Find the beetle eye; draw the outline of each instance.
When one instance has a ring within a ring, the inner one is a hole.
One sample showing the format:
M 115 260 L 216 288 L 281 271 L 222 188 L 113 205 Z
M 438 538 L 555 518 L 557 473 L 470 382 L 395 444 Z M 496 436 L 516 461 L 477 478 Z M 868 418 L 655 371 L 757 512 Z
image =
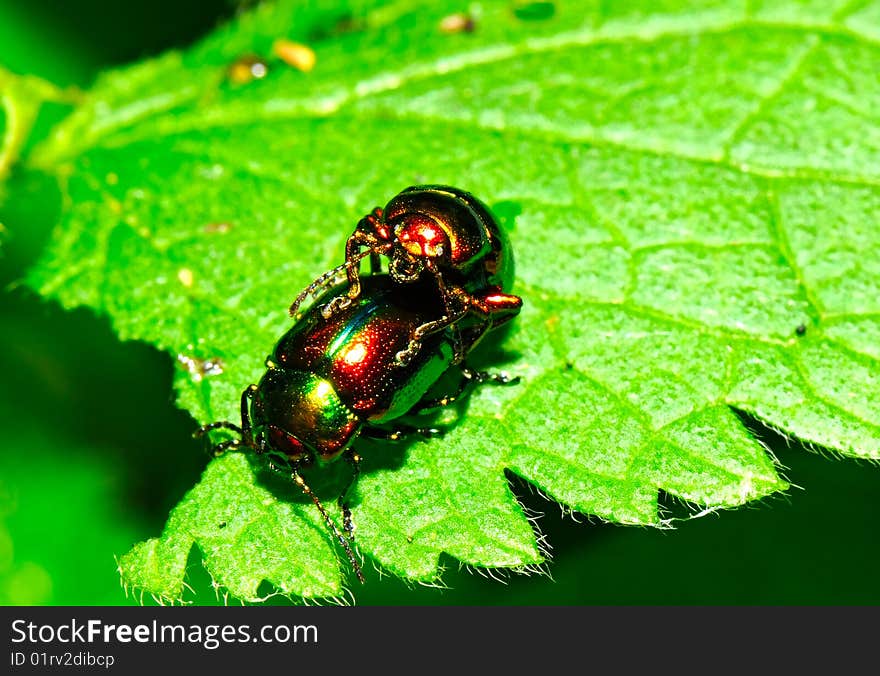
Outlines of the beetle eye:
M 268 429 L 269 443 L 273 448 L 286 454 L 289 460 L 297 460 L 303 457 L 307 451 L 301 442 L 293 436 L 287 433 L 279 427 L 270 425 Z

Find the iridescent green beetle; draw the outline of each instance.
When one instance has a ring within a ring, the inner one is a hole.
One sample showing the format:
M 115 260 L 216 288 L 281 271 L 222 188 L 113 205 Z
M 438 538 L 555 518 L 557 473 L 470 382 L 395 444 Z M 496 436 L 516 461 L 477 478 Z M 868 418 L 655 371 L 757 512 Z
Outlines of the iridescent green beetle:
M 223 421 L 205 425 L 195 433 L 199 436 L 218 428 L 233 430 L 239 437 L 216 444 L 215 452 L 246 448 L 265 458 L 270 468 L 288 475 L 319 509 L 329 530 L 338 539 L 360 581 L 363 575 L 352 549 L 353 527 L 346 497 L 359 474 L 360 457 L 351 446 L 359 436 L 395 440 L 408 435 L 433 436 L 440 431 L 404 424 L 404 417 L 456 401 L 473 384 L 484 382 L 507 383 L 516 381 L 504 375 L 473 371 L 463 365 L 463 359 L 488 331 L 507 322 L 518 313 L 522 300 L 505 292 L 512 282 L 512 255 L 505 243 L 505 276 L 493 276 L 493 284 L 484 292 L 471 283 L 469 293 L 487 298 L 497 294 L 506 298 L 503 310 L 488 313 L 470 312 L 441 327 L 418 335 L 419 349 L 410 349 L 419 328 L 447 318 L 447 305 L 434 280 L 428 277 L 401 282 L 392 275 L 372 274 L 360 279 L 357 297 L 347 296 L 345 287 L 332 287 L 320 278 L 314 283 L 325 291 L 278 342 L 266 362 L 267 370 L 258 384 L 247 387 L 241 395 L 241 425 Z M 302 477 L 301 468 L 333 462 L 343 456 L 353 467 L 352 479 L 339 498 L 344 520 L 342 533 Z M 350 300 L 328 312 L 326 306 L 344 293 Z M 332 280 L 332 273 L 346 269 L 347 263 L 322 277 Z M 486 280 L 483 268 L 476 277 Z M 444 377 L 458 372 L 459 379 Z

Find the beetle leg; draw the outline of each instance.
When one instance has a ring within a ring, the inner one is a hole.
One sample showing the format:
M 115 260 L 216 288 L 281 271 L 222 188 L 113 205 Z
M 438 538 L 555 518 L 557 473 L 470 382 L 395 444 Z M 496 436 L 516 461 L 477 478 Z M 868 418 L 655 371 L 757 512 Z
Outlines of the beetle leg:
M 467 315 L 473 297 L 462 289 L 458 287 L 447 288 L 439 271 L 431 262 L 428 267 L 429 271 L 434 275 L 446 312 L 444 316 L 437 320 L 426 322 L 414 329 L 408 347 L 396 354 L 395 361 L 397 365 L 406 365 L 419 350 L 421 338 L 439 332 L 454 325 Z M 457 332 L 454 337 L 454 352 L 453 363 L 459 363 L 464 356 L 460 336 Z
M 420 400 L 408 413 L 415 414 L 425 411 L 446 406 L 453 403 L 463 396 L 467 390 L 469 390 L 473 382 L 466 377 L 462 377 L 456 391 L 450 394 L 437 398 Z
M 466 308 L 472 316 L 484 318 L 482 323 L 477 326 L 466 328 L 467 338 L 455 345 L 453 364 L 459 364 L 467 354 L 463 344 L 467 344 L 467 351 L 471 350 L 489 330 L 499 327 L 514 317 L 520 312 L 522 304 L 521 298 L 510 294 L 502 293 L 498 287 L 494 287 L 485 293 L 479 296 L 472 295 L 460 288 L 454 288 L 447 294 L 447 298 L 455 298 L 457 306 Z
M 361 220 L 355 230 L 346 242 L 345 253 L 346 260 L 349 264 L 347 268 L 347 276 L 349 284 L 348 298 L 354 301 L 360 294 L 360 282 L 359 278 L 360 268 L 360 260 L 359 256 L 361 247 L 367 248 L 371 256 L 371 267 L 375 261 L 378 265 L 378 255 L 381 249 L 385 249 L 374 231 L 376 220 L 374 213 L 367 216 Z
M 435 408 L 447 406 L 460 399 L 474 387 L 486 383 L 490 383 L 502 385 L 510 385 L 517 384 L 520 380 L 520 376 L 512 377 L 505 373 L 492 373 L 484 371 L 476 371 L 461 365 L 460 370 L 462 378 L 456 391 L 438 398 L 421 400 L 407 413 L 414 414 Z
M 436 428 L 420 428 L 406 425 L 402 425 L 392 430 L 388 430 L 377 428 L 364 427 L 361 432 L 361 436 L 378 440 L 399 441 L 404 440 L 411 436 L 420 436 L 424 439 L 428 439 L 433 437 L 442 436 L 443 431 Z
M 211 452 L 213 456 L 218 457 L 222 455 L 227 451 L 231 449 L 235 450 L 245 445 L 241 437 L 220 442 L 211 446 Z M 226 421 L 221 421 L 206 425 L 198 429 L 193 435 L 195 437 L 200 437 L 212 430 L 217 429 L 229 429 L 241 433 L 241 429 L 237 426 Z
M 213 422 L 202 426 L 193 433 L 193 437 L 198 438 L 215 429 L 228 429 L 242 435 L 242 429 L 237 425 L 228 421 L 219 421 L 217 422 Z
M 236 450 L 245 444 L 239 439 L 232 439 L 217 444 L 212 448 L 212 452 L 215 457 L 219 457 L 229 450 Z
M 476 384 L 481 384 L 489 382 L 502 385 L 514 385 L 519 383 L 521 379 L 520 376 L 511 376 L 504 372 L 499 372 L 495 373 L 484 371 L 476 371 L 466 367 L 462 367 L 461 370 L 464 377 Z
M 361 460 L 361 456 L 349 448 L 345 455 L 346 460 L 351 464 L 353 472 L 351 477 L 347 485 L 338 498 L 338 505 L 342 512 L 343 516 L 343 528 L 350 540 L 354 541 L 354 527 L 351 516 L 351 512 L 349 508 L 347 499 L 350 491 L 360 476 L 360 471 L 359 467 Z
M 329 319 L 337 312 L 351 305 L 352 299 L 346 295 L 339 296 L 336 296 L 321 308 L 321 314 L 325 319 Z
M 406 365 L 417 352 L 420 346 L 419 342 L 425 336 L 433 334 L 454 326 L 468 314 L 472 308 L 476 308 L 479 314 L 484 314 L 480 300 L 459 286 L 447 287 L 440 272 L 434 263 L 429 261 L 426 265 L 436 281 L 441 298 L 445 308 L 445 315 L 439 319 L 422 324 L 414 330 L 409 344 L 407 348 L 397 353 L 395 360 L 398 365 Z M 455 332 L 453 336 L 453 345 L 454 351 L 452 363 L 457 364 L 463 360 L 466 354 L 460 332 Z M 491 327 L 488 321 L 479 331 L 477 339 L 469 342 L 468 349 Z
M 408 364 L 419 350 L 421 345 L 421 339 L 427 335 L 433 334 L 452 326 L 467 314 L 467 310 L 465 309 L 453 315 L 446 315 L 437 320 L 425 323 L 419 326 L 413 331 L 411 339 L 407 347 L 403 350 L 396 353 L 395 358 L 396 365 L 401 366 Z M 452 361 L 456 361 L 457 354 Z
M 380 239 L 387 239 L 389 234 L 380 224 L 385 222 L 385 217 L 381 207 L 376 207 L 365 219 L 370 226 L 378 233 Z M 379 248 L 376 243 L 370 247 L 370 275 L 376 275 L 382 272 L 382 264 L 379 258 Z
M 371 273 L 375 273 L 381 269 L 379 255 L 390 250 L 391 244 L 381 241 L 374 233 L 366 229 L 376 223 L 377 215 L 381 218 L 381 210 L 377 207 L 373 212 L 362 220 L 347 241 L 345 249 L 345 263 L 319 277 L 316 281 L 335 278 L 336 274 L 345 268 L 349 285 L 347 294 L 335 297 L 325 304 L 321 311 L 324 318 L 328 319 L 337 312 L 351 305 L 352 301 L 358 298 L 361 292 L 360 275 L 360 262 L 365 256 L 370 256 L 371 266 Z M 291 307 L 291 316 L 307 294 L 314 291 L 311 286 L 303 291 Z M 361 247 L 366 247 L 367 251 L 361 252 Z M 323 284 L 322 288 L 326 288 L 327 284 Z
M 413 331 L 413 340 L 420 340 L 424 337 L 441 331 L 453 325 L 461 319 L 467 314 L 467 310 L 463 310 L 451 315 L 445 315 L 439 319 L 422 324 Z
M 218 456 L 231 449 L 236 449 L 242 446 L 246 446 L 250 448 L 255 448 L 252 433 L 252 428 L 249 413 L 249 401 L 258 387 L 251 384 L 241 395 L 241 416 L 242 422 L 240 426 L 228 421 L 217 421 L 202 426 L 193 433 L 193 437 L 199 438 L 216 429 L 225 429 L 233 431 L 241 436 L 237 439 L 227 440 L 214 445 L 212 451 L 214 455 Z
M 249 447 L 256 449 L 254 442 L 249 411 L 249 404 L 257 390 L 257 385 L 251 383 L 242 393 L 240 403 L 240 411 L 242 420 L 241 431 L 242 439 L 243 443 Z
M 375 251 L 370 251 L 370 271 L 371 275 L 373 275 L 381 273 L 381 263 L 379 253 Z
M 470 305 L 475 311 L 488 317 L 491 321 L 491 328 L 496 328 L 519 314 L 522 306 L 522 299 L 515 295 L 503 293 L 500 288 L 495 287 L 478 297 L 470 296 Z

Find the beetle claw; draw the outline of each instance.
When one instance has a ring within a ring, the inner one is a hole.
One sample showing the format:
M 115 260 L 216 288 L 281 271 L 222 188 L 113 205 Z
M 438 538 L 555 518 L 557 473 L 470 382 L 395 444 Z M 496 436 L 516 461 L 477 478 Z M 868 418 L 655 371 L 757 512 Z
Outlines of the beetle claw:
M 348 296 L 337 296 L 321 308 L 321 314 L 324 319 L 329 319 L 337 312 L 347 308 L 351 305 L 352 298 Z

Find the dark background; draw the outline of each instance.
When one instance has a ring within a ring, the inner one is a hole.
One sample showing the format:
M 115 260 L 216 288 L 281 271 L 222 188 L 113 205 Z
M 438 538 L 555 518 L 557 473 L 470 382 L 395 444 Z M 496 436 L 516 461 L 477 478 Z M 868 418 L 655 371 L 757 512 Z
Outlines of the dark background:
M 208 459 L 201 444 L 189 438 L 196 422 L 172 404 L 172 358 L 142 343 L 120 343 L 105 320 L 84 309 L 68 312 L 40 299 L 16 282 L 39 254 L 60 205 L 52 182 L 15 174 L 8 189 L 12 198 L 0 212 L 7 231 L 0 253 L 0 447 L 0 604 L 130 604 L 121 590 L 114 560 L 138 541 L 160 534 L 169 510 L 197 480 Z M 368 584 L 355 590 L 359 604 L 877 604 L 880 600 L 880 577 L 875 573 L 880 547 L 876 524 L 880 513 L 880 470 L 875 465 L 819 455 L 746 420 L 779 458 L 790 481 L 802 487 L 754 505 L 682 523 L 674 532 L 611 526 L 561 516 L 559 508 L 514 480 L 514 489 L 529 508 L 546 514 L 539 522 L 555 552 L 549 577 L 511 576 L 505 585 L 462 569 L 452 558 L 445 558 L 447 590 L 408 587 L 398 580 L 381 579 L 368 570 Z M 225 0 L 141 0 L 119 3 L 86 0 L 64 3 L 44 1 L 26 3 L 0 2 L 0 63 L 15 72 L 36 74 L 61 85 L 88 87 L 100 70 L 187 45 L 236 12 Z M 191 578 L 201 603 L 217 602 L 194 555 Z M 665 498 L 664 505 L 674 513 L 684 513 L 682 507 Z M 25 202 L 17 203 L 14 196 L 31 194 Z

